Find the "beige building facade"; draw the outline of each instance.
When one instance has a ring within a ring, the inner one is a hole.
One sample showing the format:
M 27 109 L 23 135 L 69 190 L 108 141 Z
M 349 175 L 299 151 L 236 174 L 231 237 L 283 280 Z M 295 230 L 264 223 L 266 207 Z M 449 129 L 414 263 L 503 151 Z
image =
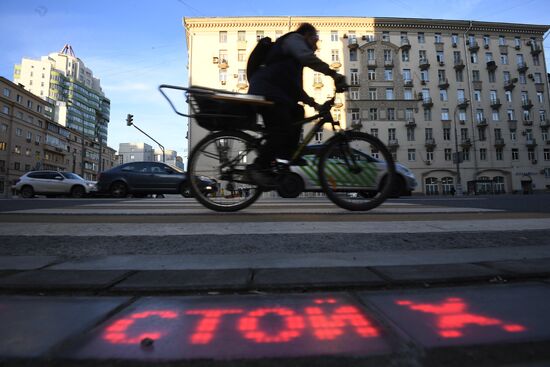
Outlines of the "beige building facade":
M 89 180 L 96 180 L 99 168 L 108 169 L 115 165 L 115 150 L 104 145 L 101 147 L 95 139 L 83 138 L 81 133 L 67 128 L 53 121 L 52 117 L 53 105 L 22 87 L 0 76 L 0 196 L 8 195 L 12 182 L 25 173 L 32 170 L 47 170 L 70 171 L 74 172 Z
M 351 17 L 243 17 L 239 18 L 184 18 L 188 51 L 189 85 L 198 85 L 247 93 L 246 61 L 257 40 L 267 36 L 274 39 L 295 28 L 303 22 L 311 22 L 319 31 L 319 47 L 318 56 L 347 77 L 352 87 L 349 92 L 339 97 L 341 102 L 333 112 L 345 128 L 354 129 L 377 135 L 392 151 L 397 160 L 413 170 L 419 182 L 417 192 L 428 194 L 448 194 L 458 189 L 473 193 L 498 193 L 527 192 L 550 189 L 549 90 L 542 38 L 550 26 L 447 20 Z M 320 103 L 333 95 L 333 85 L 330 78 L 306 69 L 304 76 L 304 89 Z M 190 149 L 207 133 L 190 120 L 188 137 Z M 330 130 L 315 137 L 322 142 L 331 136 Z

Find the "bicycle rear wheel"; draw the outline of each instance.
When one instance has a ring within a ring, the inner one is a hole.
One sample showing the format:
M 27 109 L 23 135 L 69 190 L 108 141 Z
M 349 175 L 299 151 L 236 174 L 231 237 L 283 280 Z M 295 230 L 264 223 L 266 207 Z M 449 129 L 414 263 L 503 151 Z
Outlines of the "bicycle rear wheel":
M 209 135 L 200 141 L 193 150 L 189 158 L 188 169 L 188 178 L 189 186 L 194 197 L 207 208 L 217 211 L 226 212 L 237 211 L 247 207 L 257 200 L 262 192 L 259 186 L 251 181 L 246 173 L 246 165 L 253 162 L 258 153 L 256 139 L 245 133 L 237 131 L 221 131 Z M 208 179 L 216 181 L 208 185 Z M 210 190 L 208 186 L 216 187 Z
M 319 164 L 319 177 L 323 190 L 332 202 L 343 208 L 354 211 L 364 211 L 372 209 L 382 204 L 391 193 L 393 184 L 395 180 L 395 165 L 391 154 L 385 146 L 378 138 L 365 133 L 348 131 L 340 135 L 335 136 L 327 145 L 321 153 Z

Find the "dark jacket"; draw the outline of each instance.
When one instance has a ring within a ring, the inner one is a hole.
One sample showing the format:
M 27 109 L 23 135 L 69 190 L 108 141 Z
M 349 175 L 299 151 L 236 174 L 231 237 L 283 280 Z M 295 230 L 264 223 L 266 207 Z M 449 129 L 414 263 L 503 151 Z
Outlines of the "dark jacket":
M 261 95 L 265 96 L 269 100 L 285 104 L 294 105 L 300 101 L 310 104 L 314 101 L 303 90 L 303 68 L 307 66 L 312 69 L 327 75 L 334 75 L 335 73 L 327 64 L 320 60 L 310 48 L 302 35 L 294 32 L 291 32 L 279 38 L 274 44 L 267 57 L 266 66 L 259 69 L 251 78 L 249 92 L 250 94 Z

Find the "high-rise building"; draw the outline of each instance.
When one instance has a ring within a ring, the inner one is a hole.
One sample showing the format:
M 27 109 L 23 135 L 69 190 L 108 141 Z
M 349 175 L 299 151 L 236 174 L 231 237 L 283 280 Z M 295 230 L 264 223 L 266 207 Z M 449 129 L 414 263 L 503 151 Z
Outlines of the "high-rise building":
M 15 65 L 14 76 L 14 82 L 24 85 L 26 89 L 55 105 L 55 112 L 52 111 L 55 121 L 68 128 L 79 131 L 88 137 L 94 138 L 105 144 L 107 143 L 108 127 L 110 112 L 110 101 L 105 96 L 101 88 L 99 79 L 94 76 L 92 70 L 86 67 L 83 61 L 76 57 L 71 45 L 66 45 L 59 53 L 52 53 L 37 60 L 27 58 L 23 58 L 21 64 Z
M 118 153 L 121 164 L 130 162 L 135 161 L 154 161 L 154 151 L 153 147 L 145 143 L 141 142 L 137 142 L 135 143 L 120 143 Z
M 319 31 L 319 57 L 340 73 L 345 74 L 352 87 L 340 100 L 333 112 L 344 128 L 360 130 L 378 136 L 392 151 L 395 158 L 413 170 L 420 183 L 417 190 L 427 194 L 446 194 L 458 187 L 470 192 L 487 193 L 540 190 L 550 188 L 550 169 L 549 100 L 543 44 L 543 36 L 550 26 L 470 21 L 393 18 L 342 17 L 241 17 L 237 18 L 184 18 L 188 52 L 189 84 L 247 93 L 246 58 L 260 38 L 268 36 L 275 39 L 304 22 L 312 23 Z M 334 93 L 332 79 L 306 68 L 304 75 L 304 89 L 320 104 Z M 188 128 L 189 150 L 207 133 L 190 120 Z M 322 142 L 331 136 L 331 130 L 326 130 L 315 138 Z

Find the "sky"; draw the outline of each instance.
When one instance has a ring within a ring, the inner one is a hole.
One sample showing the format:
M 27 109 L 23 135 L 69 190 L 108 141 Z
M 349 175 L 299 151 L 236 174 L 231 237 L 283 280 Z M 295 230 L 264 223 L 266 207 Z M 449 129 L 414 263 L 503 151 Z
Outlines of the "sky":
M 107 144 L 117 150 L 121 142 L 145 142 L 156 148 L 155 143 L 125 122 L 127 113 L 133 114 L 135 124 L 169 149 L 175 150 L 187 159 L 186 119 L 175 115 L 156 88 L 161 84 L 187 85 L 187 56 L 182 17 L 271 16 L 352 16 L 451 19 L 550 25 L 550 2 L 546 0 L 386 0 L 382 1 L 352 0 L 343 1 L 329 0 L 230 1 L 226 0 L 109 0 L 80 1 L 68 0 L 0 0 L 0 75 L 13 81 L 13 68 L 24 57 L 37 59 L 50 53 L 60 51 L 66 43 L 71 45 L 76 55 L 100 78 L 103 91 L 111 101 L 111 112 Z M 544 45 L 548 66 L 550 42 L 546 40 Z

